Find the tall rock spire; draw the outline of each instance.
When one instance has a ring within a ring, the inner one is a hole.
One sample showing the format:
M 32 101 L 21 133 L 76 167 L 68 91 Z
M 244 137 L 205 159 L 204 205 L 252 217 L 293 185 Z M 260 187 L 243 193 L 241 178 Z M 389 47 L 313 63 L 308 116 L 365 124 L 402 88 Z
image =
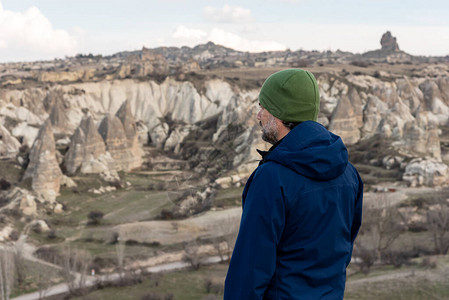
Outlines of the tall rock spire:
M 23 179 L 31 178 L 32 184 L 32 189 L 48 201 L 53 202 L 59 192 L 62 173 L 56 158 L 55 142 L 53 134 L 53 130 L 50 119 L 47 119 L 41 127 L 37 137 L 34 142 L 30 152 L 29 159 L 30 160 Z
M 105 144 L 101 136 L 98 132 L 92 117 L 90 116 L 82 119 L 79 126 L 72 137 L 68 150 L 65 157 L 65 166 L 68 174 L 74 174 L 81 166 L 84 162 L 98 159 L 102 155 L 106 153 L 106 149 Z

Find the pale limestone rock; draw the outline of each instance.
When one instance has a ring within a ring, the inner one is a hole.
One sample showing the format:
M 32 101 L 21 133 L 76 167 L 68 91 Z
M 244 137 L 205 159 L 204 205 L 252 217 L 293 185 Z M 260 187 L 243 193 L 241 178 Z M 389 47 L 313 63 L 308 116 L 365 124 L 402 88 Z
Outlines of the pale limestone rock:
M 65 81 L 70 82 L 78 81 L 84 77 L 84 72 L 83 70 L 79 70 L 78 71 L 74 71 L 52 72 L 43 72 L 39 73 L 38 80 L 38 81 L 43 82 L 61 82 Z
M 225 189 L 235 186 L 237 186 L 235 187 L 241 186 L 242 181 L 246 181 L 244 180 L 247 179 L 247 174 L 234 174 L 234 175 L 223 177 L 216 179 L 215 182 L 220 188 Z
M 50 231 L 50 227 L 48 225 L 45 220 L 36 220 L 33 224 L 34 227 L 41 232 L 48 232 Z
M 55 143 L 53 135 L 53 131 L 50 120 L 47 120 L 40 129 L 37 137 L 31 149 L 29 157 L 30 161 L 24 176 L 24 179 L 31 178 L 32 184 L 32 189 L 39 195 L 40 195 L 49 202 L 53 202 L 59 192 L 62 173 L 57 162 L 55 152 Z
M 449 101 L 447 98 L 447 91 L 441 92 L 438 83 L 444 88 L 448 88 L 445 80 L 440 80 L 437 82 L 433 80 L 428 79 L 419 85 L 419 87 L 422 91 L 424 96 L 424 101 L 425 109 L 431 112 L 437 116 L 439 121 L 439 124 L 442 125 L 446 124 L 449 120 Z
M 19 151 L 20 145 L 19 141 L 11 135 L 7 129 L 0 124 L 0 157 L 13 157 Z
M 434 159 L 424 159 L 418 158 L 413 160 L 409 163 L 405 169 L 405 172 L 403 176 L 403 180 L 408 182 L 412 187 L 424 185 L 429 186 L 445 186 L 449 185 L 449 167 L 445 164 L 438 161 Z
M 39 132 L 39 129 L 33 126 L 29 126 L 26 122 L 22 122 L 12 129 L 11 134 L 18 139 L 22 139 L 22 144 L 27 146 L 30 147 L 32 146 Z
M 443 102 L 447 105 L 449 105 L 449 77 L 445 76 L 442 76 L 437 79 L 437 84 L 441 94 L 441 98 Z
M 371 88 L 371 93 L 382 101 L 386 103 L 390 106 L 394 105 L 394 104 L 398 98 L 396 82 L 388 82 L 378 81 L 378 82 L 374 84 Z
M 42 120 L 37 116 L 31 112 L 26 108 L 22 106 L 16 106 L 12 103 L 8 103 L 0 108 L 0 116 L 6 116 L 14 120 L 27 123 L 28 125 L 39 126 L 42 122 Z
M 360 132 L 359 128 L 361 127 L 361 117 L 357 115 L 355 110 L 352 104 L 347 96 L 343 96 L 339 102 L 332 115 L 332 118 L 329 125 L 329 130 L 337 135 L 341 137 L 345 144 L 352 145 L 360 140 Z
M 325 88 L 320 88 L 320 109 L 323 113 L 327 115 L 332 114 L 338 103 L 342 95 L 346 95 L 348 93 L 349 87 L 345 84 L 338 80 L 332 77 L 324 76 L 319 76 L 318 81 L 319 85 L 325 83 Z
M 99 127 L 99 132 L 105 142 L 106 146 L 106 150 L 110 153 L 114 160 L 116 164 L 117 170 L 129 171 L 136 168 L 135 159 L 131 150 L 128 146 L 128 141 L 122 124 L 119 118 L 115 116 L 107 115 L 102 121 Z
M 88 117 L 83 119 L 72 137 L 70 145 L 65 157 L 65 166 L 68 173 L 73 174 L 86 162 L 97 160 L 102 155 L 106 154 L 106 147 L 104 142 L 95 125 L 92 117 Z
M 53 129 L 55 134 L 70 134 L 73 132 L 73 128 L 67 116 L 61 100 L 59 100 L 52 106 L 49 118 L 52 124 Z
M 54 207 L 53 209 L 54 213 L 59 214 L 63 213 L 64 212 L 63 205 L 59 203 L 57 203 Z
M 65 156 L 65 168 L 68 174 L 74 174 L 77 170 L 85 158 L 84 155 L 84 149 L 83 144 L 84 146 L 85 137 L 84 133 L 81 128 L 77 128 L 73 136 L 72 136 L 68 151 Z
M 120 180 L 120 178 L 117 172 L 118 171 L 112 170 L 108 170 L 104 172 L 102 172 L 101 171 L 100 176 L 104 181 L 109 182 L 119 182 Z
M 13 231 L 13 228 L 11 226 L 7 225 L 1 229 L 0 232 L 0 242 L 5 242 L 10 240 L 10 236 Z
M 72 188 L 77 187 L 77 186 L 76 182 L 69 177 L 68 177 L 64 175 L 61 177 L 61 181 L 60 184 L 65 187 L 70 188 Z
M 380 124 L 384 116 L 388 110 L 387 104 L 383 102 L 377 97 L 373 96 L 369 96 L 367 103 L 364 109 L 364 124 L 362 128 L 364 134 L 369 136 L 377 133 Z
M 172 151 L 177 154 L 178 153 L 179 153 L 181 143 L 185 137 L 189 134 L 191 126 L 181 126 L 183 127 L 173 129 L 164 144 L 164 151 Z
M 351 84 L 364 90 L 368 90 L 372 88 L 370 87 L 377 86 L 383 82 L 378 79 L 368 75 L 352 75 L 352 74 L 345 77 L 348 81 Z
M 329 123 L 330 123 L 328 118 L 327 117 L 323 115 L 319 115 L 317 121 L 319 123 L 325 127 L 328 127 Z
M 83 161 L 80 167 L 80 172 L 84 174 L 95 174 L 107 172 L 112 172 L 116 170 L 115 162 L 110 153 L 108 152 L 104 152 L 106 153 L 102 154 L 97 158 L 92 157 L 94 156 L 90 156 L 84 161 Z
M 63 147 L 67 147 L 69 146 L 71 141 L 69 137 L 65 137 L 65 138 L 58 139 L 56 142 L 56 146 Z
M 417 85 L 411 82 L 409 78 L 405 77 L 402 79 L 398 79 L 397 82 L 398 96 L 402 101 L 409 109 L 411 113 L 415 112 L 420 106 L 424 98 L 424 96 L 422 92 Z
M 133 80 L 126 80 L 94 83 L 86 83 L 71 85 L 70 88 L 76 88 L 86 92 L 71 99 L 72 107 L 77 108 L 87 107 L 92 113 L 99 114 L 117 111 L 123 103 L 123 99 L 129 99 L 131 110 L 136 120 L 143 120 L 148 128 L 153 144 L 160 147 L 166 139 L 168 131 L 163 128 L 167 126 L 163 120 L 169 113 L 174 121 L 188 124 L 192 124 L 221 112 L 228 103 L 236 98 L 235 94 L 231 97 L 232 90 L 227 82 L 216 80 L 205 83 L 205 95 L 200 95 L 191 82 L 179 82 L 168 77 L 161 85 L 152 81 L 148 82 L 137 82 Z
M 402 157 L 398 156 L 387 156 L 382 159 L 382 165 L 388 170 L 390 169 L 401 165 L 404 159 Z
M 116 187 L 112 186 L 105 186 L 107 187 L 102 186 L 101 187 L 97 189 L 93 188 L 88 190 L 88 192 L 95 194 L 102 194 L 111 192 L 116 190 Z
M 147 126 L 141 121 L 138 121 L 136 124 L 136 129 L 138 137 L 139 143 L 143 145 L 149 145 L 151 141 L 150 142 L 149 130 Z
M 24 194 L 20 200 L 19 209 L 22 213 L 23 214 L 29 216 L 35 215 L 37 212 L 37 205 L 35 199 L 32 195 L 28 194 Z
M 116 115 L 120 120 L 122 122 L 126 137 L 127 141 L 127 146 L 131 154 L 132 158 L 129 162 L 127 169 L 129 170 L 138 168 L 142 166 L 142 159 L 143 151 L 140 145 L 138 138 L 135 119 L 131 111 L 130 103 L 129 100 L 125 101 L 117 112 Z
M 403 135 L 403 129 L 406 122 L 415 122 L 415 118 L 413 116 L 410 112 L 408 107 L 399 99 L 394 105 L 385 115 L 380 125 L 382 133 L 383 131 L 387 137 L 392 137 L 396 139 L 402 139 Z M 387 131 L 390 134 L 386 134 Z
M 427 155 L 436 158 L 437 160 L 441 160 L 441 149 L 440 142 L 438 134 L 438 128 L 437 124 L 433 121 L 429 119 L 428 113 L 424 112 L 418 112 L 416 119 L 417 120 L 409 121 L 405 124 L 403 132 L 403 139 L 402 143 L 409 152 L 413 154 Z

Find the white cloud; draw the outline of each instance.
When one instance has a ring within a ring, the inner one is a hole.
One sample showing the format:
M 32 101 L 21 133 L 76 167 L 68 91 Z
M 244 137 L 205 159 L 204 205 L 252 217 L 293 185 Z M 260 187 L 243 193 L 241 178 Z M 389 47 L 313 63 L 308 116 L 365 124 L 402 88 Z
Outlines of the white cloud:
M 181 39 L 197 39 L 199 40 L 204 38 L 208 35 L 205 31 L 197 29 L 192 29 L 188 28 L 185 26 L 178 26 L 175 31 L 173 35 L 174 38 Z
M 33 6 L 24 12 L 15 12 L 3 9 L 0 2 L 0 56 L 2 60 L 21 60 L 50 59 L 56 56 L 72 55 L 76 53 L 77 45 L 77 41 L 66 31 L 59 29 L 54 29 L 49 20 L 41 13 L 39 9 Z
M 209 40 L 217 44 L 223 45 L 234 49 L 242 51 L 258 52 L 267 51 L 284 50 L 288 47 L 280 43 L 273 41 L 267 41 L 249 40 L 241 37 L 233 33 L 222 30 L 222 29 L 215 28 L 211 30 L 209 36 Z
M 178 46 L 181 42 L 182 45 L 193 46 L 210 41 L 236 50 L 243 51 L 260 52 L 265 51 L 284 50 L 288 47 L 280 43 L 268 40 L 266 41 L 252 40 L 244 38 L 234 33 L 223 30 L 218 28 L 214 28 L 208 32 L 198 29 L 190 29 L 184 26 L 179 26 L 175 31 L 175 33 L 171 36 L 176 39 Z
M 226 4 L 221 8 L 219 8 L 208 6 L 203 9 L 203 14 L 206 19 L 210 21 L 217 22 L 229 23 L 248 22 L 252 20 L 251 10 L 238 6 L 231 6 Z

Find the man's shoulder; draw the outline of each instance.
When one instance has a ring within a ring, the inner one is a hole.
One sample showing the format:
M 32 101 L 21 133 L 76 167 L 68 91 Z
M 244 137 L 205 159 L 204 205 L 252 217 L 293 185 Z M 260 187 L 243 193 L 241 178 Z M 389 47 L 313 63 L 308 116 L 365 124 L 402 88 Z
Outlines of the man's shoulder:
M 268 160 L 263 163 L 264 164 L 259 165 L 255 171 L 257 175 L 257 173 L 268 173 L 279 172 L 283 172 L 288 170 L 293 172 L 295 172 L 284 165 L 276 161 L 272 160 Z

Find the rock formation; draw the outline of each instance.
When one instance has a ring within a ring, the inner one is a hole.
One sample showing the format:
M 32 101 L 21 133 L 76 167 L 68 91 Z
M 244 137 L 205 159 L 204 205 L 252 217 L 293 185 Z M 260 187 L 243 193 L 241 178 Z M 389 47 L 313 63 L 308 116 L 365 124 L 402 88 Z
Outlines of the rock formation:
M 73 132 L 72 125 L 69 120 L 67 116 L 64 108 L 63 105 L 60 100 L 56 101 L 54 105 L 52 106 L 49 118 L 50 120 L 55 134 L 59 135 L 62 134 L 69 134 Z
M 92 117 L 86 117 L 81 122 L 71 139 L 70 145 L 65 157 L 65 167 L 68 173 L 69 174 L 73 174 L 80 168 L 85 171 L 87 170 L 81 166 L 85 163 L 91 164 L 101 156 L 106 154 L 106 147 L 104 142 L 95 125 Z M 86 173 L 97 173 L 91 170 Z
M 396 40 L 396 37 L 393 37 L 390 31 L 387 31 L 387 32 L 383 34 L 380 42 L 382 47 L 381 49 L 383 50 L 390 51 L 399 51 L 399 46 Z
M 436 158 L 437 160 L 441 160 L 441 149 L 440 142 L 438 134 L 438 128 L 437 124 L 433 120 L 429 120 L 428 113 L 418 113 L 416 120 L 408 121 L 404 127 L 403 140 L 405 148 L 411 153 L 421 155 L 425 155 Z
M 127 141 L 127 146 L 134 159 L 130 162 L 129 169 L 134 169 L 140 167 L 142 164 L 142 158 L 143 152 L 140 146 L 136 126 L 136 121 L 131 111 L 130 101 L 126 100 L 117 112 L 116 115 L 119 118 L 123 125 Z
M 350 101 L 348 96 L 343 96 L 339 102 L 332 115 L 331 121 L 329 125 L 329 130 L 333 132 L 341 137 L 345 144 L 351 145 L 359 141 L 360 137 L 360 132 L 359 128 L 363 125 L 362 118 L 363 118 L 360 104 L 356 109 Z
M 20 146 L 20 144 L 17 139 L 12 136 L 11 135 L 7 129 L 0 124 L 0 157 L 11 157 L 15 155 L 19 150 Z
M 103 118 L 98 129 L 106 145 L 106 150 L 110 153 L 116 164 L 117 170 L 121 170 L 128 171 L 132 170 L 135 166 L 133 154 L 128 146 L 128 141 L 123 125 L 120 120 L 117 116 L 108 115 Z
M 425 185 L 432 186 L 449 186 L 449 167 L 445 164 L 438 161 L 434 159 L 424 159 L 418 158 L 411 161 L 406 167 L 405 172 L 403 176 L 403 180 L 408 182 L 412 187 Z
M 31 178 L 31 186 L 34 191 L 48 201 L 53 202 L 59 192 L 62 173 L 56 158 L 55 147 L 55 141 L 53 135 L 53 130 L 49 118 L 42 126 L 39 131 L 38 135 L 32 146 L 29 156 L 29 162 L 23 179 Z

